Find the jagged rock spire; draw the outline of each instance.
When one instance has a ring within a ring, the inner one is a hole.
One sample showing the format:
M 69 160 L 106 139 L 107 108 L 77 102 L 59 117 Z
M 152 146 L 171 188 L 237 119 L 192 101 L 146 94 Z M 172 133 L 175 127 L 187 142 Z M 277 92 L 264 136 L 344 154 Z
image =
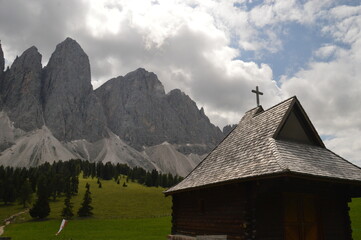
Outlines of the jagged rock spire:
M 1 110 L 3 106 L 3 102 L 1 94 L 1 89 L 3 88 L 2 84 L 3 86 L 3 73 L 5 65 L 4 55 L 2 50 L 1 41 L 0 39 L 0 110 Z
M 5 65 L 5 61 L 3 52 L 1 44 L 1 39 L 0 42 L 0 76 L 1 74 L 4 70 Z
M 10 69 L 4 76 L 1 90 L 3 97 L 5 110 L 10 113 L 9 114 L 10 119 L 15 123 L 15 127 L 20 128 L 23 130 L 28 131 L 41 127 L 43 124 L 40 95 L 41 85 L 41 75 L 42 67 L 41 60 L 42 56 L 34 46 L 28 49 L 19 57 L 14 61 Z
M 52 55 L 47 66 L 44 70 L 43 78 L 42 93 L 44 104 L 44 116 L 46 124 L 57 139 L 67 141 L 84 138 L 91 141 L 100 139 L 105 133 L 105 117 L 100 104 L 92 89 L 91 80 L 90 65 L 88 57 L 79 44 L 71 38 L 67 38 L 62 43 L 58 44 L 55 51 Z

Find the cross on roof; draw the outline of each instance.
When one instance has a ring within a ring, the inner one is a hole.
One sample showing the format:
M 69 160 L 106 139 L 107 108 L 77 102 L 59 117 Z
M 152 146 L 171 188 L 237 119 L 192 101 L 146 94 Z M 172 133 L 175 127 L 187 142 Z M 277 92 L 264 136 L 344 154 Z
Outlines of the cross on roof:
M 252 90 L 252 92 L 256 94 L 257 104 L 257 106 L 260 106 L 259 101 L 259 95 L 263 95 L 263 92 L 260 92 L 258 88 L 258 86 L 256 86 L 256 90 Z

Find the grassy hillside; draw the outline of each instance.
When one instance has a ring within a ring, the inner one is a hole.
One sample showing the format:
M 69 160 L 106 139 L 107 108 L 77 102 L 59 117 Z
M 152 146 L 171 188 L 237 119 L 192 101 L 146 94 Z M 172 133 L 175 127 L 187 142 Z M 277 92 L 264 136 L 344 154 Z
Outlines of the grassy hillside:
M 94 212 L 94 217 L 86 219 L 76 218 L 69 221 L 68 225 L 65 229 L 59 236 L 55 236 L 61 221 L 60 213 L 64 205 L 63 198 L 51 203 L 51 213 L 48 219 L 44 221 L 33 221 L 26 213 L 14 223 L 6 227 L 4 236 L 10 236 L 14 240 L 26 239 L 30 240 L 55 239 L 71 239 L 75 240 L 96 239 L 96 240 L 107 239 L 165 239 L 166 235 L 170 233 L 171 225 L 171 197 L 165 198 L 161 191 L 165 190 L 161 188 L 151 188 L 145 187 L 136 183 L 128 183 L 128 187 L 121 187 L 125 180 L 123 177 L 119 185 L 112 181 L 102 181 L 102 188 L 99 189 L 95 179 L 80 179 L 79 190 L 79 194 L 72 199 L 75 214 L 79 207 L 85 191 L 85 185 L 87 182 L 91 185 L 90 189 L 92 193 Z M 361 199 L 354 199 L 350 204 L 350 213 L 352 224 L 354 240 L 361 239 Z M 8 206 L 4 206 L 0 204 L 0 219 L 7 217 L 14 213 L 22 211 L 22 207 L 18 205 Z
M 79 188 L 79 194 L 72 198 L 75 214 L 81 203 L 85 190 L 85 185 L 88 181 L 92 193 L 94 217 L 86 219 L 76 218 L 69 221 L 68 225 L 62 233 L 58 236 L 54 235 L 58 230 L 61 220 L 61 212 L 64 205 L 62 198 L 50 203 L 51 209 L 51 213 L 47 220 L 43 221 L 33 221 L 28 214 L 25 214 L 14 223 L 6 227 L 4 236 L 9 236 L 13 239 L 32 239 L 36 240 L 47 239 L 119 239 L 119 236 L 124 236 L 124 239 L 164 239 L 170 231 L 171 198 L 165 198 L 162 192 L 165 189 L 152 187 L 145 187 L 139 184 L 129 182 L 127 187 L 121 186 L 126 178 L 121 178 L 121 184 L 117 184 L 113 181 L 102 181 L 102 188 L 99 189 L 95 179 L 80 179 Z M 0 217 L 3 219 L 14 213 L 21 211 L 21 207 L 15 205 L 6 207 L 0 206 L 1 212 Z

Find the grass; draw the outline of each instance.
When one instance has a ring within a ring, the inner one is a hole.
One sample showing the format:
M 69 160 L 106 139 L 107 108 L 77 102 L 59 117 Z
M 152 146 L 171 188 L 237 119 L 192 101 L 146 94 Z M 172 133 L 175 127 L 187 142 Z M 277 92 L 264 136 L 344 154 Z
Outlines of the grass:
M 164 188 L 146 187 L 139 184 L 131 182 L 127 183 L 128 187 L 122 187 L 125 178 L 121 178 L 121 184 L 117 184 L 113 181 L 102 181 L 102 188 L 98 188 L 97 179 L 87 179 L 79 178 L 79 193 L 71 199 L 74 215 L 79 208 L 85 192 L 85 185 L 89 182 L 92 199 L 92 203 L 94 216 L 86 219 L 76 217 L 72 220 L 70 220 L 67 226 L 59 236 L 54 236 L 59 228 L 61 220 L 61 212 L 64 206 L 64 198 L 57 199 L 56 201 L 50 201 L 51 212 L 48 218 L 42 221 L 33 221 L 28 213 L 21 216 L 16 221 L 5 228 L 5 232 L 3 236 L 9 236 L 13 239 L 32 239 L 36 240 L 47 239 L 117 239 L 121 236 L 122 239 L 165 239 L 170 232 L 171 226 L 170 220 L 171 208 L 171 197 L 165 198 L 162 192 Z M 24 209 L 19 205 L 16 204 L 8 206 L 0 205 L 0 217 L 3 219 L 15 213 L 22 211 Z
M 3 203 L 1 204 L 0 205 L 0 225 L 2 225 L 2 221 L 5 219 L 9 218 L 12 215 L 19 212 L 24 211 L 24 210 L 23 206 L 16 203 L 7 205 L 4 205 Z
M 352 199 L 352 201 L 349 205 L 351 210 L 350 211 L 350 216 L 352 227 L 353 235 L 353 239 L 356 240 L 360 240 L 361 238 L 361 200 L 360 198 L 354 199 Z
M 75 214 L 80 205 L 85 192 L 85 185 L 87 182 L 91 185 L 90 190 L 92 193 L 94 212 L 94 217 L 85 219 L 77 218 L 70 220 L 67 226 L 59 236 L 55 236 L 61 221 L 60 213 L 64 205 L 63 198 L 50 202 L 51 213 L 47 220 L 43 221 L 33 221 L 28 214 L 24 214 L 14 223 L 6 227 L 4 236 L 11 236 L 13 240 L 22 239 L 34 240 L 57 239 L 61 240 L 70 239 L 76 240 L 95 239 L 99 240 L 104 239 L 110 240 L 115 239 L 165 239 L 170 232 L 171 226 L 171 197 L 165 198 L 161 191 L 165 190 L 161 188 L 151 188 L 145 187 L 136 183 L 128 183 L 128 187 L 122 187 L 122 183 L 126 180 L 122 178 L 121 184 L 117 184 L 113 181 L 102 181 L 102 188 L 99 189 L 95 179 L 81 179 L 79 185 L 79 194 L 72 198 Z M 361 199 L 353 199 L 349 206 L 353 232 L 353 240 L 361 239 Z M 23 211 L 22 206 L 15 204 L 6 206 L 0 203 L 0 219 L 4 219 L 17 212 Z
M 94 208 L 94 218 L 108 219 L 117 218 L 138 218 L 145 217 L 166 216 L 171 214 L 171 198 L 165 198 L 163 194 L 162 195 L 163 188 L 145 187 L 139 184 L 130 182 L 128 183 L 128 187 L 122 187 L 122 184 L 117 184 L 113 181 L 102 181 L 102 188 L 99 189 L 95 179 L 81 179 L 79 181 L 79 192 L 77 196 L 73 197 L 71 201 L 74 205 L 74 213 L 79 209 L 85 192 L 85 186 L 87 182 L 90 184 L 90 188 L 92 199 L 92 205 Z M 55 202 L 51 202 L 51 212 L 49 218 L 60 218 L 61 212 L 64 206 L 63 198 Z M 121 182 L 122 183 L 126 180 L 123 178 Z
M 171 226 L 170 216 L 166 217 L 131 219 L 97 219 L 75 220 L 70 220 L 65 229 L 57 237 L 55 234 L 58 230 L 60 224 L 60 220 L 53 220 L 38 222 L 33 222 L 33 221 L 9 225 L 6 229 L 5 236 L 11 236 L 13 240 L 20 240 L 24 239 L 31 240 L 37 240 L 41 239 L 54 240 L 59 239 L 63 240 L 67 239 L 80 240 L 93 240 L 105 239 L 109 240 L 128 239 L 126 240 L 144 239 L 154 240 L 165 239 L 170 232 Z

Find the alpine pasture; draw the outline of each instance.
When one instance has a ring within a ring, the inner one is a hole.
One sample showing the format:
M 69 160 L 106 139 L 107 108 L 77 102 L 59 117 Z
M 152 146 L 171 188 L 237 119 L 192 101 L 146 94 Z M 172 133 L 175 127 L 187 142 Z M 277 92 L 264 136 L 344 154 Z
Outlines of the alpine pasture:
M 66 240 L 70 239 L 75 240 L 106 240 L 125 239 L 129 240 L 138 239 L 165 239 L 170 232 L 171 228 L 171 198 L 163 195 L 164 188 L 148 187 L 132 182 L 127 182 L 127 187 L 123 187 L 123 183 L 127 180 L 123 176 L 118 185 L 114 180 L 102 181 L 102 188 L 98 187 L 97 178 L 80 178 L 79 189 L 78 195 L 72 198 L 73 208 L 74 215 L 79 208 L 85 191 L 85 184 L 89 182 L 92 199 L 92 203 L 94 216 L 89 218 L 83 218 L 75 217 L 69 221 L 64 230 L 57 236 L 54 235 L 58 231 L 62 219 L 60 215 L 64 205 L 64 198 L 60 198 L 55 201 L 50 201 L 51 211 L 50 216 L 45 220 L 38 221 L 32 220 L 28 213 L 24 214 L 16 218 L 14 222 L 5 227 L 5 231 L 2 237 L 11 237 L 12 240 L 20 240 L 24 239 L 33 240 L 55 240 L 57 239 Z M 349 205 L 353 231 L 353 240 L 361 239 L 361 199 L 353 199 Z M 15 204 L 6 206 L 0 202 L 0 218 L 5 219 L 14 214 L 24 210 L 21 205 Z
M 73 211 L 75 215 L 80 206 L 86 189 L 84 188 L 87 182 L 90 186 L 94 217 L 86 218 L 75 217 L 69 221 L 64 230 L 57 236 L 54 235 L 58 231 L 62 219 L 61 212 L 64 206 L 64 198 L 60 198 L 55 201 L 50 201 L 51 212 L 48 218 L 44 220 L 32 220 L 28 213 L 22 215 L 9 225 L 5 227 L 5 231 L 2 237 L 11 237 L 12 240 L 23 239 L 33 240 L 52 239 L 74 239 L 72 240 L 92 239 L 165 239 L 171 228 L 171 198 L 163 195 L 164 188 L 146 187 L 137 183 L 130 182 L 126 183 L 128 187 L 123 187 L 123 183 L 127 180 L 123 176 L 118 184 L 113 180 L 101 180 L 102 188 L 98 187 L 96 178 L 79 179 L 79 193 L 71 199 L 73 206 Z M 6 206 L 0 202 L 0 215 L 1 219 L 5 219 L 17 212 L 23 211 L 22 206 L 15 204 Z

